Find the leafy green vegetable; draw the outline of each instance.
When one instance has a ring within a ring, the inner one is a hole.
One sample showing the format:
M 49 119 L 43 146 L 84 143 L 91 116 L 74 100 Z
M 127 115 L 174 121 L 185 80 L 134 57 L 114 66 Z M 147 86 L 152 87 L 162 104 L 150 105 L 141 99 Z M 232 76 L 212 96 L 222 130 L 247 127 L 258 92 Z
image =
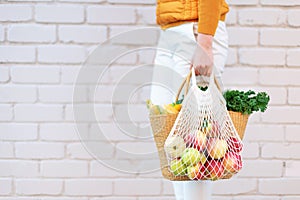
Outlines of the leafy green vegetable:
M 244 114 L 251 114 L 254 112 L 259 111 L 264 112 L 267 108 L 270 98 L 268 94 L 266 92 L 262 92 L 256 93 L 252 90 L 248 90 L 247 92 L 236 90 L 226 90 L 223 95 L 226 101 L 227 110 L 231 111 L 240 112 Z

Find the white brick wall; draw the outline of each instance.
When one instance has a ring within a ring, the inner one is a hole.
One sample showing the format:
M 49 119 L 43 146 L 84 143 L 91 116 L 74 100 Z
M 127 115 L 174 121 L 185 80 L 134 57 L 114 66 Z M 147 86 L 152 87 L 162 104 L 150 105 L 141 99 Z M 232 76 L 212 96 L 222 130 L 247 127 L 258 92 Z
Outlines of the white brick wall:
M 116 147 L 132 151 L 139 147 L 143 153 L 155 150 L 147 124 L 147 114 L 143 103 L 149 96 L 149 88 L 141 89 L 130 98 L 122 93 L 113 93 L 115 85 L 123 75 L 139 64 L 147 64 L 152 62 L 154 51 L 137 50 L 115 61 L 117 65 L 107 72 L 102 80 L 103 84 L 94 92 L 89 85 L 96 74 L 92 69 L 89 73 L 91 79 L 82 81 L 79 90 L 80 97 L 73 100 L 73 90 L 75 81 L 85 59 L 97 45 L 118 34 L 141 27 L 155 27 L 155 0 L 2 0 L 0 4 L 0 175 L 0 200 L 101 200 L 174 200 L 172 184 L 162 178 L 160 171 L 149 173 L 127 173 L 115 170 L 102 164 L 94 158 L 80 142 L 82 132 L 97 136 L 99 125 L 106 136 Z M 228 28 L 230 48 L 225 71 L 223 75 L 224 85 L 229 88 L 250 89 L 268 92 L 271 96 L 270 108 L 263 114 L 253 114 L 250 118 L 245 137 L 243 154 L 244 162 L 243 170 L 231 180 L 214 182 L 213 200 L 299 200 L 300 168 L 300 117 L 300 39 L 299 35 L 300 19 L 300 0 L 228 0 L 231 10 L 226 19 Z M 119 88 L 123 92 L 144 82 L 144 76 L 127 79 L 127 83 Z M 89 107 L 87 101 L 96 100 L 95 111 L 97 122 L 85 113 Z M 72 103 L 78 104 L 83 115 L 78 116 L 79 124 L 74 123 L 73 108 Z M 108 153 L 105 159 L 126 158 L 124 154 L 117 151 Z M 134 168 L 141 162 L 130 160 L 119 160 L 120 165 L 125 164 Z M 125 42 L 136 44 L 146 36 L 132 37 Z M 116 104 L 113 108 L 109 103 L 113 96 Z M 107 143 L 103 140 L 97 147 L 104 148 Z M 125 119 L 128 113 L 135 123 Z M 121 118 L 119 124 L 113 121 L 117 118 Z M 127 107 L 128 100 L 134 107 Z M 156 37 L 147 40 L 153 42 Z

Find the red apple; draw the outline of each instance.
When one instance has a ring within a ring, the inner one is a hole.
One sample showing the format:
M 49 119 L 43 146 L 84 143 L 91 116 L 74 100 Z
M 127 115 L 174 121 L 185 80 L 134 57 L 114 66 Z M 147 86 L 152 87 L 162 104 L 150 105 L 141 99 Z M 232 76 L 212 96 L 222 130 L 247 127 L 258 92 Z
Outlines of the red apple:
M 213 159 L 219 159 L 223 158 L 228 148 L 227 142 L 225 140 L 217 138 L 211 138 L 208 140 L 207 147 L 208 152 L 209 156 Z
M 223 163 L 224 169 L 227 171 L 225 172 L 236 173 L 242 168 L 242 160 L 240 155 L 234 152 L 227 152 L 224 157 L 223 159 Z
M 228 147 L 230 152 L 231 151 L 238 153 L 242 151 L 243 145 L 240 139 L 234 137 L 230 137 L 227 141 Z
M 200 162 L 194 166 L 191 166 L 187 168 L 187 173 L 188 177 L 192 180 L 200 180 L 204 178 L 205 173 L 205 169 L 204 165 L 200 164 L 202 163 Z
M 222 177 L 224 172 L 224 168 L 222 162 L 217 160 L 210 160 L 205 163 L 206 175 L 209 179 L 214 180 L 216 180 Z
M 187 135 L 186 139 L 187 147 L 191 147 L 195 148 L 200 151 L 203 151 L 206 147 L 206 140 L 207 142 L 206 134 L 201 131 L 202 130 L 198 130 L 193 133 L 194 134 Z

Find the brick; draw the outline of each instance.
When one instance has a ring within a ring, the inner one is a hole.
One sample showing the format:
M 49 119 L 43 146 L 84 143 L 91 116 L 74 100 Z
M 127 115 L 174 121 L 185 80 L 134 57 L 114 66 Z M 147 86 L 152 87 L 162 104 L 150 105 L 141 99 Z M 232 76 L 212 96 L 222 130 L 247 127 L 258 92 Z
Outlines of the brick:
M 113 168 L 116 166 L 110 166 L 105 163 L 105 161 L 92 161 L 90 165 L 90 175 L 93 177 L 110 178 L 118 178 L 122 177 L 127 178 L 133 178 L 135 175 L 131 173 L 121 171 L 119 171 L 123 169 L 117 169 Z
M 245 0 L 242 2 L 238 0 L 230 0 L 228 1 L 229 5 L 257 5 L 258 4 L 258 0 Z
M 289 195 L 295 195 L 295 194 L 299 195 L 300 193 L 298 185 L 300 184 L 300 179 L 289 179 L 281 178 L 279 179 L 263 179 L 259 180 L 259 192 L 262 194 L 271 194 L 275 195 L 275 194 L 279 195 L 283 194 L 282 195 L 288 194 Z
M 39 165 L 38 161 L 17 160 L 16 160 L 0 160 L 0 176 L 3 177 L 9 177 L 11 176 L 21 178 L 19 177 L 24 177 L 33 178 L 39 176 Z
M 299 105 L 300 103 L 300 95 L 299 97 L 300 92 L 300 88 L 289 88 L 288 91 L 288 103 L 294 105 Z
M 106 27 L 92 26 L 81 26 L 83 25 L 77 26 L 73 25 L 69 25 L 67 26 L 60 26 L 58 30 L 59 32 L 59 40 L 63 42 L 86 43 L 100 43 L 106 40 L 107 38 L 107 29 Z
M 126 196 L 127 197 L 122 196 L 120 197 L 105 197 L 105 200 L 125 200 L 123 199 L 130 200 L 137 200 L 137 198 L 136 197 L 132 197 Z M 102 200 L 104 199 L 100 197 L 96 197 L 94 198 L 90 198 L 90 200 Z
M 113 185 L 112 181 L 108 180 L 88 179 L 72 179 L 70 180 L 65 180 L 65 190 L 64 194 L 66 195 L 77 196 L 81 195 L 79 196 L 86 195 L 84 196 L 107 195 L 111 195 L 113 191 Z M 125 189 L 124 185 L 123 186 Z
M 16 152 L 16 157 L 18 158 L 37 159 L 48 159 L 55 158 L 59 159 L 64 157 L 64 145 L 60 143 L 56 143 L 38 142 L 19 142 L 15 144 Z
M 294 9 L 296 10 L 289 10 L 288 13 L 288 24 L 295 27 L 299 27 L 300 25 L 300 19 L 299 21 L 300 16 L 299 12 L 300 10 L 298 9 L 299 10 Z
M 108 0 L 109 3 L 113 3 L 124 4 L 141 4 L 145 5 L 150 4 L 155 4 L 155 0 Z
M 82 3 L 101 3 L 107 1 L 105 0 L 58 0 L 61 2 L 67 2 Z
M 159 196 L 159 199 L 158 196 L 150 197 L 145 197 L 141 196 L 137 199 L 140 200 L 176 200 L 176 197 L 174 196 Z M 213 200 L 215 200 L 214 198 Z
M 265 144 L 262 148 L 262 156 L 263 158 L 282 159 L 299 159 L 300 157 L 299 153 L 298 153 L 300 149 L 300 145 L 297 143 L 285 144 L 271 143 L 267 143 L 269 144 Z
M 86 197 L 68 197 L 62 196 L 64 197 L 59 197 L 60 200 L 91 200 Z M 40 200 L 57 200 L 57 197 L 44 197 Z
M 72 158 L 73 159 L 93 159 L 93 154 L 89 151 L 88 150 L 84 145 L 85 144 L 79 143 L 72 143 L 67 145 L 67 153 L 68 157 Z
M 14 156 L 14 147 L 12 143 L 6 142 L 1 141 L 0 146 L 0 156 L 1 160 L 3 158 L 13 158 Z M 0 138 L 2 139 L 1 136 Z
M 137 103 L 138 101 L 138 95 L 137 86 L 133 85 L 124 85 L 120 84 L 116 86 L 114 85 L 106 85 L 102 84 L 102 85 L 97 86 L 96 90 L 90 92 L 90 99 L 93 101 L 101 103 L 124 103 L 128 102 L 133 103 Z
M 49 25 L 39 25 L 23 24 L 19 24 L 17 25 L 12 25 L 8 28 L 7 33 L 7 37 L 8 41 L 13 42 L 46 42 L 50 43 L 51 42 L 55 42 L 56 38 L 56 30 L 55 26 Z
M 0 93 L 2 94 L 0 97 L 0 102 L 5 103 L 28 103 L 32 103 L 36 101 L 37 99 L 37 94 L 36 87 L 32 86 L 28 86 L 10 85 L 4 85 L 0 86 Z
M 145 195 L 143 196 L 150 195 L 159 195 L 161 190 L 162 184 L 161 180 L 149 179 L 139 179 L 131 180 L 121 179 L 114 183 L 114 195 Z M 123 186 L 126 185 L 126 187 Z
M 286 196 L 281 199 L 282 200 L 300 200 L 300 197 L 298 196 Z
M 234 197 L 233 200 L 255 200 L 253 199 L 258 200 L 280 200 L 280 197 L 276 196 L 236 196 L 238 197 Z
M 229 45 L 238 45 L 236 46 L 243 45 L 241 46 L 250 45 L 257 45 L 258 43 L 258 30 L 255 28 L 248 28 L 234 27 L 230 27 L 226 30 L 228 30 L 229 40 Z
M 241 171 L 239 172 L 237 176 L 240 177 L 245 177 L 250 178 L 255 177 L 259 178 L 276 177 L 281 177 L 283 174 L 283 162 L 281 161 L 274 161 L 266 160 L 268 161 L 262 160 L 244 160 L 243 163 L 243 167 Z
M 51 103 L 59 103 L 82 102 L 86 102 L 87 98 L 87 88 L 85 87 L 77 87 L 76 89 L 78 93 L 78 94 L 75 99 L 74 94 L 74 86 L 59 86 L 61 87 L 53 86 L 39 86 L 38 90 L 39 98 L 40 102 Z M 52 94 L 56 93 L 55 94 L 55 95 Z
M 1 184 L 0 191 L 0 195 L 8 195 L 12 193 L 12 179 L 7 179 L 9 178 L 5 179 L 1 178 L 0 181 L 0 186 Z
M 264 8 L 256 8 L 240 9 L 238 12 L 238 19 L 240 24 L 243 25 L 277 25 L 284 24 L 286 19 L 286 17 L 285 13 L 282 9 Z
M 281 105 L 286 104 L 287 100 L 288 93 L 286 88 L 280 87 L 264 87 L 256 90 L 257 91 L 265 92 L 270 96 L 270 100 L 269 105 Z
M 290 107 L 285 106 L 281 107 L 279 106 L 269 107 L 267 111 L 263 114 L 262 115 L 262 122 L 273 123 L 299 123 L 300 119 L 298 116 L 300 111 L 300 107 L 296 107 L 288 106 Z
M 227 25 L 233 25 L 237 23 L 237 10 L 235 8 L 231 8 L 229 12 L 227 13 L 226 17 L 226 21 L 225 21 Z
M 293 6 L 300 5 L 300 1 L 298 0 L 261 0 L 261 4 L 264 5 L 272 5 L 287 6 Z
M 61 82 L 64 84 L 73 84 L 77 81 L 76 80 L 81 68 L 81 66 L 64 66 L 62 67 L 61 68 Z
M 58 121 L 62 120 L 63 116 L 63 107 L 60 105 L 54 105 L 24 104 L 20 104 L 16 105 L 14 110 L 15 118 L 16 121 L 29 122 L 43 122 Z M 33 114 L 28 114 L 31 113 Z
M 124 48 L 124 46 L 133 45 L 141 47 L 145 47 L 145 45 L 154 46 L 156 47 L 157 45 L 160 32 L 159 33 L 160 28 L 146 28 L 140 27 L 138 30 L 136 26 L 132 26 L 128 25 L 129 26 L 115 26 L 111 27 L 110 37 L 115 44 L 116 48 Z M 129 51 L 130 54 L 135 53 Z M 112 37 L 112 36 L 116 36 L 117 37 Z M 123 34 L 118 34 L 121 33 Z
M 222 76 L 223 83 L 226 85 L 243 85 L 252 84 L 258 81 L 258 70 L 254 68 L 244 67 L 233 67 L 231 68 L 226 68 Z M 235 77 L 234 79 L 231 77 Z
M 80 5 L 36 5 L 35 8 L 35 20 L 38 22 L 61 23 L 82 23 L 84 20 L 84 7 Z
M 0 45 L 0 62 L 5 63 L 13 62 L 14 63 L 31 63 L 35 62 L 35 49 L 34 47 L 26 46 L 6 46 L 2 45 L 1 47 Z
M 237 50 L 234 48 L 229 48 L 228 53 L 226 64 L 226 66 L 233 65 L 237 63 Z M 225 71 L 228 69 L 227 67 Z
M 256 124 L 252 125 L 252 124 L 247 126 L 247 132 L 245 135 L 245 140 L 249 141 L 262 142 L 277 141 L 279 142 L 284 140 L 284 134 L 285 130 L 283 126 L 281 125 L 260 125 Z
M 260 65 L 277 66 L 281 66 L 285 64 L 285 50 L 277 48 L 278 49 L 272 48 L 251 48 L 245 49 L 247 48 L 241 48 L 239 52 L 240 61 L 242 64 L 255 65 L 262 66 Z
M 65 123 L 61 124 L 53 123 L 46 124 L 40 124 L 39 131 L 40 140 L 51 141 L 79 141 L 80 138 L 79 137 L 77 131 L 77 126 L 80 126 L 80 130 L 83 129 L 88 129 L 87 125 L 83 124 L 77 124 L 77 125 L 72 123 L 72 124 Z
M 104 137 L 100 137 L 105 141 L 137 141 L 142 138 L 137 127 L 131 124 L 125 123 L 118 123 L 117 125 L 113 123 L 101 123 L 100 129 L 99 128 L 99 124 L 92 124 L 90 128 L 90 135 L 95 135 L 99 136 L 100 135 L 100 131 L 103 136 Z
M 128 158 L 135 159 L 155 159 L 157 156 L 157 150 L 154 142 L 121 142 L 116 145 L 116 149 L 118 149 L 116 152 L 116 158 L 121 159 L 130 159 Z
M 88 174 L 88 163 L 85 161 L 61 160 L 63 161 L 42 161 L 41 164 L 41 175 L 44 177 L 54 177 L 58 178 L 63 177 L 65 178 L 68 177 L 72 178 L 77 177 L 86 177 Z
M 300 133 L 299 135 L 300 126 L 296 125 L 290 125 L 286 127 L 286 140 L 292 142 L 299 142 L 300 140 Z
M 52 45 L 50 46 L 42 46 L 38 47 L 38 61 L 42 63 L 61 63 L 74 64 L 78 64 L 84 62 L 86 58 L 86 50 L 84 47 L 75 45 Z
M 287 52 L 287 65 L 290 67 L 299 67 L 300 65 L 299 59 L 298 59 L 300 55 L 300 49 L 289 49 Z
M 273 28 L 263 28 L 265 29 L 261 29 L 260 36 L 260 42 L 262 45 L 275 46 L 297 46 L 300 44 L 300 40 L 298 36 L 300 32 L 299 30 L 292 29 L 288 29 L 284 28 L 285 29 Z
M 6 121 L 10 121 L 13 117 L 13 113 L 12 108 L 10 105 L 2 104 L 0 104 L 0 120 Z
M 60 69 L 58 67 L 50 66 L 52 67 L 46 66 L 40 66 L 36 67 L 26 66 L 19 66 L 17 67 L 12 67 L 11 70 L 12 82 L 17 83 L 45 83 L 49 84 L 54 83 L 58 83 L 59 81 L 59 74 Z
M 148 24 L 152 25 L 156 24 L 156 8 L 154 7 L 148 7 L 142 8 L 144 7 L 140 7 L 138 8 L 137 9 L 137 13 L 139 17 L 138 18 L 138 23 L 143 24 L 149 25 Z
M 260 148 L 258 144 L 259 143 L 255 143 L 245 142 L 244 140 L 243 144 L 244 144 L 242 153 L 242 157 L 246 159 L 258 158 L 260 153 Z
M 299 170 L 300 166 L 300 162 L 298 161 L 288 161 L 286 162 L 285 171 L 285 176 L 288 177 L 297 178 L 295 177 L 300 177 Z
M 110 38 L 114 38 L 113 37 L 122 33 L 130 31 L 130 32 L 135 30 L 136 28 L 136 26 L 130 25 L 112 25 L 108 28 L 110 28 Z
M 1 66 L 0 69 L 0 84 L 1 82 L 5 82 L 9 81 L 10 78 L 9 69 L 10 68 Z
M 16 187 L 16 194 L 21 195 L 57 195 L 61 193 L 63 188 L 63 180 L 49 179 L 18 179 L 15 181 Z
M 38 135 L 37 133 L 38 129 L 36 124 L 31 124 L 25 123 L 27 124 L 19 123 L 8 123 L 4 124 L 0 124 L 0 137 L 2 140 L 11 141 L 17 141 L 32 140 L 36 140 Z
M 119 122 L 146 122 L 148 119 L 148 112 L 147 108 L 143 105 L 139 105 L 135 104 L 129 105 L 119 104 L 121 105 L 116 105 L 114 111 L 114 116 L 117 120 Z
M 4 41 L 5 39 L 5 31 L 4 26 L 0 26 L 0 41 Z
M 296 69 L 281 69 L 271 70 L 266 68 L 260 70 L 259 82 L 262 84 L 267 85 L 276 85 L 287 86 L 300 85 L 300 81 L 298 78 L 300 74 L 300 70 Z M 275 82 L 274 77 L 276 77 L 276 81 Z
M 0 21 L 5 22 L 17 22 L 28 21 L 32 19 L 32 9 L 30 5 L 25 5 L 7 4 L 3 4 L 1 5 L 0 6 Z M 14 13 L 18 13 L 17 15 Z
M 214 183 L 214 194 L 222 194 L 226 195 L 235 194 L 242 194 L 251 192 L 256 190 L 257 186 L 257 181 L 252 179 L 244 180 L 246 179 L 240 179 L 242 180 L 236 179 L 231 179 L 229 185 L 227 181 L 218 181 Z
M 87 9 L 87 21 L 88 23 L 107 24 L 122 24 L 126 23 L 131 24 L 135 22 L 136 21 L 135 10 L 134 8 L 125 6 L 120 7 L 110 6 L 88 6 Z
M 111 105 L 105 104 L 78 104 L 74 105 L 67 105 L 65 109 L 65 119 L 67 120 L 71 120 L 73 121 L 75 116 L 76 121 L 79 122 L 94 122 L 96 121 L 107 122 L 111 121 L 113 114 L 113 109 Z

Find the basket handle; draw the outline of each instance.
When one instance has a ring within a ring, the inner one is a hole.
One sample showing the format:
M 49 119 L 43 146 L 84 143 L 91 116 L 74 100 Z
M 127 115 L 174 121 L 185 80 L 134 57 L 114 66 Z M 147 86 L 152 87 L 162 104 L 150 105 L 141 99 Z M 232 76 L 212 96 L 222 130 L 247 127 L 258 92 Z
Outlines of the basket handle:
M 185 86 L 185 91 L 184 96 L 186 96 L 188 92 L 190 84 L 190 80 L 192 76 L 192 74 L 194 70 L 194 68 L 191 68 L 189 73 L 183 81 L 180 86 L 176 95 L 175 103 L 176 102 L 177 102 L 179 98 L 181 92 L 184 86 Z M 221 92 L 221 88 L 219 83 L 215 76 L 214 77 L 214 81 L 219 91 Z

